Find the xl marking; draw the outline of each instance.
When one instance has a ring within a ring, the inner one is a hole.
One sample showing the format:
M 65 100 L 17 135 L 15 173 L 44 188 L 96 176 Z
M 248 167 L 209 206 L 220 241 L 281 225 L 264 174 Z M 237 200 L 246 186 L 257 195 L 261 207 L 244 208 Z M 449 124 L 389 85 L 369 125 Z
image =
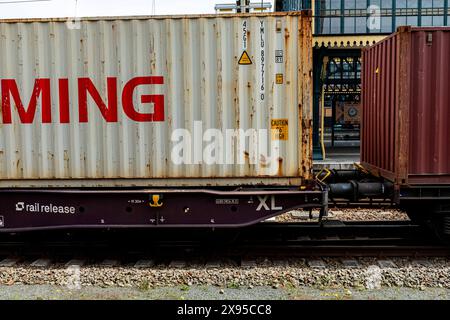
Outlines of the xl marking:
M 259 204 L 256 210 L 257 211 L 261 211 L 263 208 L 265 212 L 266 211 L 276 211 L 283 210 L 283 207 L 281 206 L 277 207 L 276 205 L 276 201 L 275 196 L 270 196 L 270 207 L 269 206 L 267 203 L 269 197 L 268 195 L 266 196 L 258 196 Z

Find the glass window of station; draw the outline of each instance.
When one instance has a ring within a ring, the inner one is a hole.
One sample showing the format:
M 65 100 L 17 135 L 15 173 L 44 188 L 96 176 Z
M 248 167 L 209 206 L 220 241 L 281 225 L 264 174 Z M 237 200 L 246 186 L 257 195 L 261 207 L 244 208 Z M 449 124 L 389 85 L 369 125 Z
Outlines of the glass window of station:
M 313 0 L 277 0 L 276 3 L 276 10 L 279 11 L 298 11 L 304 9 L 311 9 L 312 7 L 312 1 L 315 1 Z
M 376 33 L 392 33 L 400 26 L 410 25 L 411 26 L 443 26 L 448 25 L 449 5 L 449 0 L 337 0 L 322 0 L 316 2 L 316 28 L 315 32 L 319 34 L 353 34 Z
M 449 8 L 450 0 L 313 0 L 307 1 L 281 0 L 281 6 L 278 7 L 285 11 L 292 10 L 311 9 L 313 6 L 315 10 L 315 34 L 331 35 L 340 34 L 365 34 L 370 33 L 389 34 L 393 32 L 400 26 L 450 26 L 450 10 Z

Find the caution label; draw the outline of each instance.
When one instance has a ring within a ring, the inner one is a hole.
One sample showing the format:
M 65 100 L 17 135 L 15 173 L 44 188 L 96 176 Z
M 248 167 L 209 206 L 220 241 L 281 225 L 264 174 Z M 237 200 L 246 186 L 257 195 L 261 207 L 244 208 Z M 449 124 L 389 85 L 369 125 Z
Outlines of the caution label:
M 238 63 L 240 64 L 238 65 L 251 65 L 252 63 L 252 61 L 249 55 L 245 49 L 241 56 Z
M 279 85 L 284 83 L 284 75 L 282 74 L 276 74 L 276 84 L 280 84 Z
M 271 124 L 272 140 L 276 140 L 287 141 L 289 138 L 289 134 L 288 136 L 289 131 L 288 127 L 289 127 L 288 123 L 288 119 L 272 119 Z

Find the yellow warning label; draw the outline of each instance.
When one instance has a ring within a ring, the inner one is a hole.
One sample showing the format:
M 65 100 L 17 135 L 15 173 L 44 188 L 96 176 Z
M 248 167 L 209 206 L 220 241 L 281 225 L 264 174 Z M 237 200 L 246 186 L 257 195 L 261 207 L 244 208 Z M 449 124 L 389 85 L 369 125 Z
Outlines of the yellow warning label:
M 283 84 L 284 82 L 284 75 L 282 74 L 276 74 L 276 84 Z
M 271 123 L 272 135 L 272 140 L 279 140 L 286 141 L 289 139 L 288 132 L 289 132 L 288 125 L 288 119 L 272 119 Z
M 241 56 L 238 63 L 240 64 L 238 65 L 251 65 L 252 63 L 252 61 L 248 53 L 246 52 L 248 51 L 244 51 Z

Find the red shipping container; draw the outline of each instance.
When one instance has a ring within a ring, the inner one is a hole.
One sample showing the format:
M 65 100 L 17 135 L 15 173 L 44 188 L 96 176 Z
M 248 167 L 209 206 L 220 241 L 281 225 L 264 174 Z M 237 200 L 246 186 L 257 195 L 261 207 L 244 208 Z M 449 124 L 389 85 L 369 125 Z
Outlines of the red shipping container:
M 420 27 L 400 27 L 396 33 L 373 46 L 363 51 L 362 98 L 362 140 L 361 157 L 363 166 L 373 174 L 386 178 L 401 186 L 450 184 L 450 27 Z

